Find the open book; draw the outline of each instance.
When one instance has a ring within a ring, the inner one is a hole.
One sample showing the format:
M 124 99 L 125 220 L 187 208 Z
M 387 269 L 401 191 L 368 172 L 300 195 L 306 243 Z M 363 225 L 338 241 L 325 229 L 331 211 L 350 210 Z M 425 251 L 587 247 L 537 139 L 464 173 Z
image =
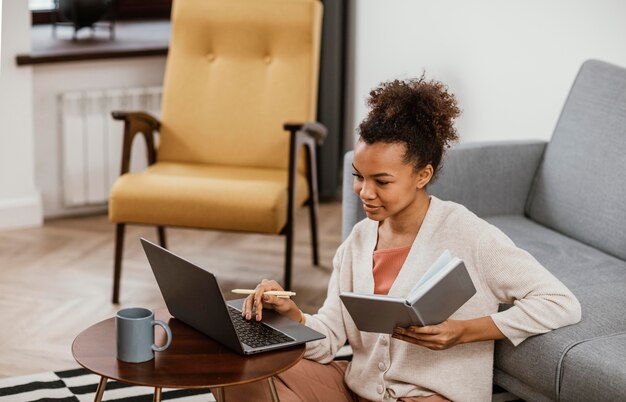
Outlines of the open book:
M 359 330 L 367 332 L 387 333 L 392 334 L 394 327 L 422 326 L 437 324 L 447 319 L 472 297 L 477 292 L 463 261 L 454 256 L 446 249 L 410 291 L 405 299 L 388 295 L 362 294 L 350 292 L 341 292 L 340 298 Z

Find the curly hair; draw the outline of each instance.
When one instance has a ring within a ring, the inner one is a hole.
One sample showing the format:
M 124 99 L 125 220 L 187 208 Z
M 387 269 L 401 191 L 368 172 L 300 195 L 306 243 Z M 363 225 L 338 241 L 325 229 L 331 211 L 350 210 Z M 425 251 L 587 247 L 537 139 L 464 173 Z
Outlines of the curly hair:
M 377 142 L 392 143 L 403 143 L 406 147 L 404 163 L 413 163 L 417 172 L 428 164 L 433 166 L 434 176 L 439 171 L 444 152 L 458 137 L 452 121 L 460 114 L 455 96 L 449 92 L 447 86 L 439 81 L 426 80 L 424 74 L 419 78 L 384 82 L 370 92 L 368 102 L 371 110 L 359 126 L 360 139 L 369 145 Z

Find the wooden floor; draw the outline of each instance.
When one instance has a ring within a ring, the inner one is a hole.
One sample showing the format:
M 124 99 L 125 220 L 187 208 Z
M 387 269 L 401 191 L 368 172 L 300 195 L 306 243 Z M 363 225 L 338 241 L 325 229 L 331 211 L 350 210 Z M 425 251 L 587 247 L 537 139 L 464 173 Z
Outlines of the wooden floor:
M 114 315 L 116 309 L 129 306 L 162 307 L 164 304 L 138 240 L 141 235 L 156 242 L 156 228 L 130 225 L 127 230 L 123 268 L 120 305 L 111 305 L 112 269 L 114 228 L 104 215 L 94 216 L 47 221 L 42 228 L 0 231 L 0 377 L 6 377 L 55 370 L 69 369 L 78 366 L 71 356 L 71 344 L 75 336 L 89 325 Z M 251 287 L 264 278 L 281 278 L 283 268 L 284 236 L 253 235 L 184 229 L 167 229 L 168 246 L 171 250 L 208 269 L 216 274 L 224 291 L 237 287 Z M 296 219 L 296 237 L 294 250 L 293 289 L 299 294 L 294 299 L 305 312 L 315 312 L 324 299 L 334 253 L 340 242 L 341 215 L 339 202 L 320 204 L 320 267 L 313 267 L 311 262 L 308 217 L 305 209 L 299 210 Z M 236 297 L 226 292 L 226 299 Z

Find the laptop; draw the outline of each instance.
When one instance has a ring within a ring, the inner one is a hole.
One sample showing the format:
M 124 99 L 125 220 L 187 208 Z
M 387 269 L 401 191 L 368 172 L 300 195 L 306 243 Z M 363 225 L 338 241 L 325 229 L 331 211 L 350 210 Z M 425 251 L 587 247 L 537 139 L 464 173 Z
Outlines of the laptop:
M 323 334 L 270 310 L 264 310 L 262 321 L 258 322 L 253 319 L 249 321 L 244 319 L 241 314 L 244 299 L 225 301 L 215 275 L 208 271 L 141 237 L 141 242 L 170 314 L 181 321 L 240 354 L 249 355 L 297 345 L 324 338 Z

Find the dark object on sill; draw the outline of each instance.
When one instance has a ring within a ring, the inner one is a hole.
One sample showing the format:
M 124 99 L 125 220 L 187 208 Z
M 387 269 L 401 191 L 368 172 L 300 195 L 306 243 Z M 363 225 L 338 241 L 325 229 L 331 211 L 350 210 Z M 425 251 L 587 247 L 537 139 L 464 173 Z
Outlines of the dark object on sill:
M 55 11 L 51 13 L 53 34 L 56 38 L 56 31 L 57 25 L 66 25 L 73 26 L 74 30 L 72 40 L 76 42 L 78 31 L 83 28 L 90 28 L 94 32 L 96 28 L 101 27 L 108 28 L 110 39 L 114 40 L 114 28 L 115 24 L 114 11 L 114 0 L 55 0 Z M 105 19 L 109 21 L 102 22 Z

